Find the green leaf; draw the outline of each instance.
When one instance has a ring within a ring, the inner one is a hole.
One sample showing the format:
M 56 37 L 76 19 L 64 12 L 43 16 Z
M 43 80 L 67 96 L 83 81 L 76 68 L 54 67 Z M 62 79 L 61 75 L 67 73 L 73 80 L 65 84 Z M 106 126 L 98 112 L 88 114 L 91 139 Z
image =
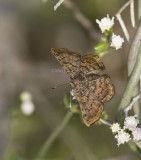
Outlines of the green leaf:
M 107 40 L 103 38 L 102 38 L 98 44 L 94 47 L 94 54 L 99 56 L 99 58 L 103 57 L 103 56 L 112 50 L 113 50 L 113 48 L 109 46 L 109 44 Z
M 64 103 L 66 107 L 67 108 L 71 110 L 71 112 L 76 113 L 80 113 L 79 107 L 78 109 L 79 104 L 77 100 L 72 100 L 72 98 L 70 94 L 71 93 L 66 93 L 64 96 Z
M 112 30 L 112 26 L 109 30 L 105 30 L 104 33 L 106 36 L 110 36 L 111 35 L 113 31 Z

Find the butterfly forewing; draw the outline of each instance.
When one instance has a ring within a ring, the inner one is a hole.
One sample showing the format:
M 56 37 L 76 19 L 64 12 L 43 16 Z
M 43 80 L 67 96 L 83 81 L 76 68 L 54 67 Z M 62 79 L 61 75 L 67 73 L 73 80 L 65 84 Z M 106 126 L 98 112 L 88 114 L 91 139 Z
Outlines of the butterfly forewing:
M 60 49 L 56 49 L 52 48 L 51 50 L 53 54 L 57 59 L 62 66 L 64 70 L 72 80 L 76 75 L 77 75 L 79 71 L 80 59 L 81 58 L 80 54 L 72 52 L 71 52 L 68 50 L 64 48 Z
M 105 69 L 105 67 L 103 63 L 102 62 L 98 62 L 98 56 L 94 55 L 85 55 L 87 56 L 83 56 L 81 59 L 80 64 L 80 73 L 81 71 L 84 75 L 92 73 L 95 74 L 100 71 Z
M 72 79 L 74 79 L 78 74 L 82 74 L 83 76 L 87 74 L 94 73 L 94 74 L 101 70 L 104 70 L 105 68 L 104 64 L 102 62 L 98 62 L 98 56 L 94 55 L 90 55 L 82 56 L 78 53 L 72 52 L 67 49 L 64 48 L 60 49 L 56 49 L 52 48 L 51 50 L 53 55 L 55 56 L 62 66 L 64 70 L 69 76 Z

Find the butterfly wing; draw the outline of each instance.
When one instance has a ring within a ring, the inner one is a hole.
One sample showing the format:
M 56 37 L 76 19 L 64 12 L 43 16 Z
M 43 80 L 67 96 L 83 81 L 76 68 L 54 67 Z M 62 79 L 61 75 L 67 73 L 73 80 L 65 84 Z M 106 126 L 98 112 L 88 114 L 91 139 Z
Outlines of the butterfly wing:
M 57 59 L 63 68 L 66 73 L 68 74 L 71 79 L 72 79 L 78 74 L 79 70 L 80 61 L 81 57 L 80 54 L 72 52 L 71 52 L 68 50 L 64 48 L 60 49 L 56 49 L 52 48 L 51 51 L 52 53 Z
M 83 82 L 83 86 L 84 85 L 87 87 L 89 87 L 89 89 L 95 96 L 99 100 L 102 102 L 106 102 L 110 100 L 113 97 L 114 93 L 114 85 L 109 83 L 111 82 L 109 81 L 111 81 L 109 76 L 107 75 L 106 74 L 101 76 L 99 75 L 90 74 L 89 76 L 88 74 Z
M 103 111 L 103 103 L 97 99 L 89 89 L 85 86 L 84 86 L 83 82 L 81 83 L 76 83 L 76 87 L 75 92 L 76 92 L 75 94 L 76 98 L 78 101 L 80 105 L 81 113 L 82 111 L 82 116 L 84 123 L 88 126 L 89 126 L 93 123 L 97 121 L 100 117 Z
M 83 56 L 81 59 L 80 64 L 80 73 L 82 73 L 84 75 L 93 73 L 94 74 L 98 73 L 100 71 L 105 69 L 105 67 L 103 63 L 104 62 L 98 62 L 98 58 L 100 58 L 96 55 L 85 55 L 87 56 Z
M 110 77 L 107 75 L 102 75 L 102 76 L 95 74 L 89 74 L 84 77 L 78 76 L 78 77 L 75 81 L 76 91 L 75 96 L 76 94 L 76 99 L 77 99 L 80 105 L 80 110 L 81 108 L 82 115 L 84 122 L 87 126 L 89 126 L 93 123 L 97 121 L 100 117 L 103 111 L 103 106 L 104 108 L 103 102 L 107 102 L 108 101 L 113 97 L 114 93 L 114 86 L 108 82 L 110 82 Z

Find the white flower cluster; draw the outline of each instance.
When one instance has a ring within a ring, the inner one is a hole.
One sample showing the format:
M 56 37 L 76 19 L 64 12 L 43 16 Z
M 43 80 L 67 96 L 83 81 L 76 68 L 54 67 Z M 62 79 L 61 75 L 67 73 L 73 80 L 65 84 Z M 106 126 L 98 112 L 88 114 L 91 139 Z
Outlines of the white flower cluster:
M 97 18 L 96 21 L 99 25 L 100 28 L 103 34 L 105 32 L 110 32 L 110 31 L 112 28 L 114 24 L 114 17 L 111 18 L 113 19 L 110 19 L 108 14 L 107 13 L 107 17 L 102 18 L 100 22 Z M 124 41 L 124 39 L 118 35 L 115 35 L 113 32 L 110 46 L 115 48 L 117 50 L 121 48 Z
M 115 48 L 117 50 L 121 48 L 122 46 L 122 44 L 124 41 L 123 37 L 122 39 L 118 34 L 118 36 L 113 33 L 112 36 L 112 41 L 110 46 Z
M 114 137 L 117 139 L 118 143 L 117 145 L 119 146 L 120 144 L 124 144 L 126 142 L 127 143 L 131 138 L 130 139 L 130 134 L 126 132 L 122 129 L 120 130 L 119 130 L 117 135 Z
M 111 18 L 113 19 L 110 19 L 108 14 L 107 13 L 107 17 L 102 18 L 100 22 L 98 19 L 96 19 L 96 23 L 98 23 L 100 28 L 103 34 L 106 30 L 109 31 L 111 29 L 114 24 L 114 17 Z
M 129 140 L 133 139 L 131 138 L 132 136 L 134 141 L 140 141 L 141 139 L 141 128 L 138 128 L 137 126 L 139 122 L 140 121 L 135 118 L 138 116 L 134 115 L 136 116 L 129 116 L 125 118 L 124 124 L 123 128 L 121 128 L 119 123 L 113 123 L 110 128 L 111 128 L 112 131 L 115 135 L 116 133 L 115 138 L 116 138 L 118 143 L 117 145 L 119 146 L 120 144 L 124 144 L 126 141 L 126 144 Z
M 131 131 L 135 130 L 139 122 L 140 121 L 135 118 L 138 116 L 134 115 L 136 116 L 132 116 L 126 117 L 126 118 L 124 122 L 124 129 L 129 129 Z
M 22 103 L 21 104 L 21 108 L 22 112 L 26 115 L 30 115 L 34 112 L 35 108 L 35 107 L 32 101 L 32 97 L 30 93 L 26 91 L 24 92 L 22 92 L 20 96 L 20 98 Z
M 121 128 L 120 129 L 120 124 L 118 123 L 113 123 L 110 128 L 111 128 L 111 129 L 113 133 L 117 133 Z

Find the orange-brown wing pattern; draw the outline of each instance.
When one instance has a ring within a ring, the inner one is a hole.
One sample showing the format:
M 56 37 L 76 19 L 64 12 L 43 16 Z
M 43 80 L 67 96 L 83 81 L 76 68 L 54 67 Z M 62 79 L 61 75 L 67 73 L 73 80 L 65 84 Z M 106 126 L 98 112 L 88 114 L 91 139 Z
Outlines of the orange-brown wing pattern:
M 88 55 L 81 57 L 82 56 L 78 53 L 75 53 L 68 50 L 64 48 L 60 49 L 56 49 L 52 48 L 51 51 L 54 56 L 55 56 L 62 66 L 65 71 L 70 77 L 72 79 L 78 75 L 78 73 L 82 74 L 83 75 L 94 73 L 95 74 L 99 72 L 101 70 L 105 69 L 103 62 L 98 62 L 98 58 L 100 58 L 96 55 Z
M 88 101 L 84 103 L 80 102 L 82 101 L 79 102 L 81 111 L 82 113 L 82 117 L 84 122 L 88 127 L 92 124 L 99 120 L 100 117 L 103 111 L 103 103 L 100 103 L 97 99 L 91 98 L 93 99 L 88 99 Z
M 80 105 L 81 113 L 82 111 L 82 116 L 84 123 L 88 126 L 89 126 L 93 123 L 97 121 L 100 117 L 103 111 L 103 103 L 98 100 L 94 95 L 93 92 L 90 91 L 87 87 L 82 84 L 84 83 L 76 83 L 76 90 L 75 88 L 76 93 L 75 94 L 76 98 L 78 101 Z
M 52 53 L 57 59 L 65 71 L 69 76 L 72 79 L 78 74 L 79 70 L 80 61 L 81 57 L 80 54 L 72 52 L 71 52 L 68 50 L 64 48 L 60 49 L 56 49 L 52 48 L 51 51 Z
M 104 108 L 103 102 L 107 102 L 108 101 L 113 97 L 114 93 L 114 86 L 108 82 L 110 82 L 110 79 L 108 75 L 102 75 L 102 76 L 95 74 L 89 74 L 84 77 L 83 78 L 80 74 L 74 82 L 76 87 L 75 90 L 76 91 L 75 95 L 80 105 L 80 110 L 81 108 L 82 115 L 84 122 L 87 126 L 89 126 L 93 123 L 97 121 L 100 117 L 103 111 L 103 106 Z
M 84 81 L 82 82 L 85 87 L 86 85 L 87 89 L 88 87 L 90 91 L 93 92 L 94 96 L 97 97 L 98 100 L 102 102 L 106 102 L 110 100 L 113 97 L 114 93 L 114 88 L 113 84 L 110 84 L 110 77 L 107 75 L 103 75 L 98 77 L 98 74 L 97 77 L 93 74 L 89 74 L 91 75 L 87 75 Z
M 83 75 L 94 73 L 93 74 L 99 73 L 98 72 L 105 69 L 105 67 L 103 63 L 104 62 L 98 62 L 98 58 L 100 58 L 96 55 L 85 55 L 87 56 L 83 56 L 81 59 L 80 64 L 80 70 L 79 70 L 81 74 L 81 71 Z

